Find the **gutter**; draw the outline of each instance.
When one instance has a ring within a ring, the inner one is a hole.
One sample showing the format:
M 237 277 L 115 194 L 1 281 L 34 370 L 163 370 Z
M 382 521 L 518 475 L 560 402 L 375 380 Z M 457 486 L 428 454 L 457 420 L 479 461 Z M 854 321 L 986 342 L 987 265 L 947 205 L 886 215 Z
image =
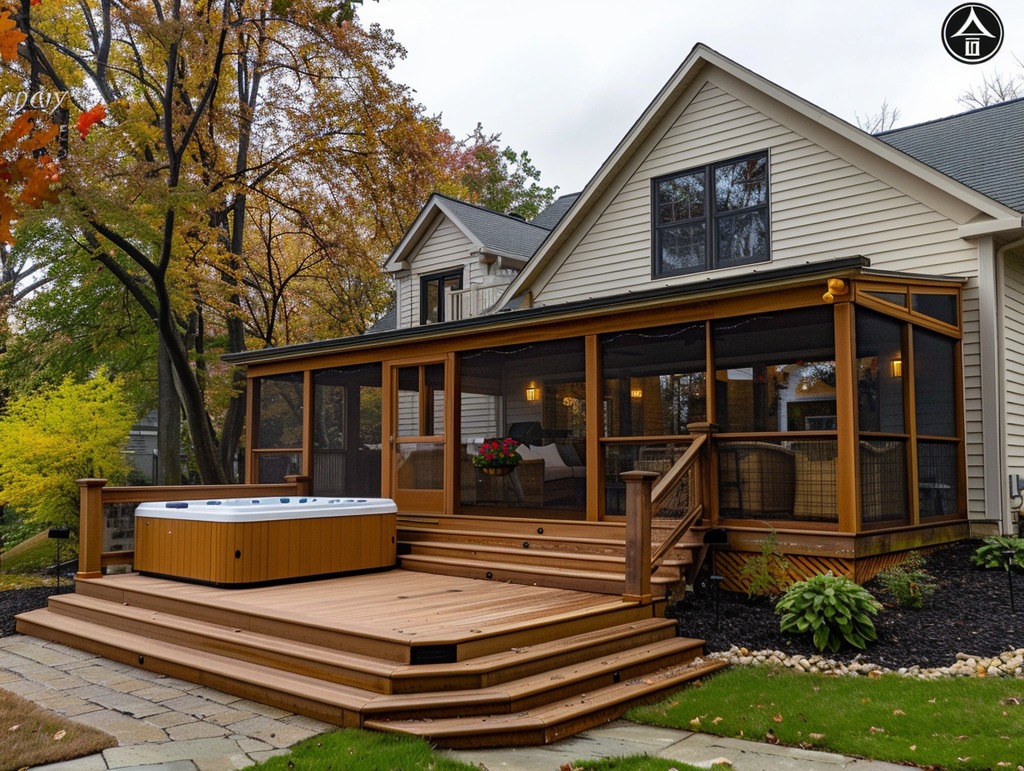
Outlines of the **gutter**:
M 454 321 L 280 347 L 226 354 L 221 359 L 227 363 L 245 365 L 316 356 L 321 354 L 362 349 L 408 341 L 436 339 L 521 322 L 542 322 L 604 310 L 617 310 L 669 300 L 686 300 L 748 287 L 761 286 L 820 276 L 830 277 L 838 273 L 862 272 L 871 265 L 869 260 L 861 255 L 782 268 L 708 279 L 690 284 L 665 287 L 608 297 L 594 298 L 555 305 L 500 311 L 496 313 Z

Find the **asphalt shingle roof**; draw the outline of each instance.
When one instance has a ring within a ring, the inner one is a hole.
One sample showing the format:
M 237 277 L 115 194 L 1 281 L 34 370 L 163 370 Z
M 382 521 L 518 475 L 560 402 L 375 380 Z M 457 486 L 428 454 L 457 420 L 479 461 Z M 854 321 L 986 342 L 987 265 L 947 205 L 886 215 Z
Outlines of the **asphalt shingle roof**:
M 979 192 L 1019 212 L 1024 212 L 1024 99 L 1016 99 L 953 116 L 875 135 L 881 140 Z
M 487 250 L 492 250 L 498 253 L 527 259 L 532 256 L 549 233 L 547 229 L 528 223 L 523 220 L 459 201 L 455 199 L 444 197 L 444 206 L 452 211 L 453 215 L 480 241 Z

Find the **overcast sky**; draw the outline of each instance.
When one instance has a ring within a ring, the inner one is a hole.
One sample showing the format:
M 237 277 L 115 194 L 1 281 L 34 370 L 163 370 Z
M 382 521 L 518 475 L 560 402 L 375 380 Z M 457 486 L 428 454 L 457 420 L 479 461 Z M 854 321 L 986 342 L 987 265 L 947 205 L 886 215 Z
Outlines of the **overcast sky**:
M 1004 44 L 995 58 L 981 65 L 958 64 L 944 50 L 939 33 L 944 19 L 960 0 L 859 0 L 850 3 L 827 0 L 615 0 L 367 0 L 357 14 L 364 24 L 377 23 L 392 30 L 409 55 L 396 69 L 394 78 L 414 89 L 418 100 L 459 138 L 469 134 L 479 121 L 489 133 L 500 132 L 504 143 L 529 152 L 547 185 L 558 185 L 561 193 L 580 191 L 698 41 L 845 120 L 877 113 L 884 99 L 901 111 L 899 127 L 964 111 L 955 97 L 993 73 L 1024 74 L 1013 55 L 1024 59 L 1024 4 L 1017 0 L 985 0 L 1004 22 Z

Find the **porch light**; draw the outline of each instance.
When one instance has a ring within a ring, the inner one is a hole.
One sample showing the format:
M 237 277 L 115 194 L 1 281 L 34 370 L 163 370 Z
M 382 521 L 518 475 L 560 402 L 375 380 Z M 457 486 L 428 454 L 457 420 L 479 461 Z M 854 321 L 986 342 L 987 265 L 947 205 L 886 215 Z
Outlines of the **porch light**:
M 537 401 L 540 397 L 540 390 L 532 380 L 525 390 L 525 397 L 527 401 Z
M 638 387 L 633 387 L 630 391 L 630 396 L 634 399 L 643 399 L 643 392 L 642 388 Z
M 902 378 L 903 374 L 902 367 L 902 360 L 899 358 L 894 358 L 890 363 L 890 373 L 893 378 Z

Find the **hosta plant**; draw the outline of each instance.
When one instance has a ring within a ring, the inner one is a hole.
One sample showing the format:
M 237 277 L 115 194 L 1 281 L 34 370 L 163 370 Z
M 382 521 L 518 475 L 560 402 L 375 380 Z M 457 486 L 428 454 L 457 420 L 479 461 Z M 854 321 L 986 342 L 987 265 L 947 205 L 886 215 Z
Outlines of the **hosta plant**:
M 1018 571 L 1024 570 L 1024 538 L 1012 536 L 995 536 L 984 539 L 982 545 L 977 548 L 971 558 L 972 562 L 975 566 L 987 569 L 1007 569 L 1011 566 Z M 1007 551 L 1014 551 L 1013 556 L 1008 560 L 1006 555 Z
M 793 584 L 776 604 L 776 613 L 780 614 L 780 630 L 785 633 L 811 634 L 815 648 L 820 651 L 835 652 L 846 645 L 862 650 L 878 638 L 872 618 L 882 606 L 862 587 L 842 576 L 835 576 L 830 571 Z

